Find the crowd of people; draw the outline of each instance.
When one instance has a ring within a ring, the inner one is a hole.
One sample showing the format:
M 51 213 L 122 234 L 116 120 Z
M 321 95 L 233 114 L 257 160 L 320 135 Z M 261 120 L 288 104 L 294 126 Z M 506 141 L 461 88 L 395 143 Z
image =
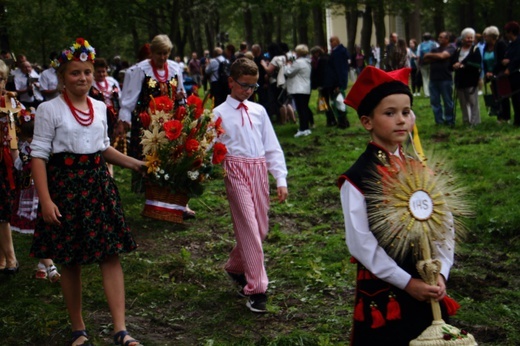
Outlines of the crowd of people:
M 212 96 L 213 111 L 227 133 L 221 140 L 227 147 L 225 183 L 237 242 L 225 267 L 226 272 L 238 284 L 251 312 L 266 312 L 268 279 L 264 264 L 262 244 L 268 230 L 269 189 L 267 172 L 276 178 L 278 201 L 287 199 L 287 168 L 272 123 L 300 122 L 295 138 L 310 136 L 315 125 L 315 117 L 309 104 L 312 90 L 318 90 L 321 111 L 325 113 L 327 126 L 346 130 L 350 125 L 346 104 L 355 109 L 375 144 L 369 151 L 384 150 L 388 156 L 399 156 L 404 135 L 413 123 L 410 110 L 413 97 L 429 96 L 436 124 L 455 126 L 455 97 L 459 100 L 463 123 L 474 126 L 480 123 L 479 92 L 482 85 L 489 85 L 493 97 L 486 104 L 502 123 L 511 120 L 511 100 L 514 112 L 514 126 L 520 126 L 520 25 L 516 22 L 508 22 L 501 33 L 495 25 L 485 28 L 479 42 L 474 28 L 464 28 L 457 39 L 448 32 L 440 32 L 436 41 L 426 32 L 419 44 L 412 38 L 408 44 L 394 32 L 382 51 L 375 47 L 367 57 L 358 45 L 352 55 L 336 36 L 329 37 L 330 51 L 323 47 L 300 44 L 291 49 L 285 43 L 272 43 L 263 52 L 260 45 L 241 43 L 238 52 L 232 44 L 204 51 L 201 59 L 195 51 L 186 62 L 180 57 L 170 60 L 173 45 L 167 35 L 158 35 L 140 49 L 136 64 L 129 66 L 118 57 L 110 62 L 95 55 L 95 51 L 85 39 L 79 39 L 60 53 L 50 53 L 51 65 L 39 73 L 25 56 L 18 56 L 14 66 L 12 56 L 4 51 L 0 63 L 0 137 L 2 145 L 0 155 L 0 271 L 12 277 L 20 271 L 10 230 L 34 234 L 30 255 L 38 260 L 36 278 L 60 281 L 72 327 L 71 344 L 89 344 L 81 309 L 81 265 L 95 263 L 100 265 L 106 295 L 113 321 L 115 344 L 139 346 L 126 330 L 123 274 L 118 255 L 137 249 L 125 219 L 112 175 L 111 163 L 133 170 L 132 188 L 137 192 L 143 192 L 142 177 L 143 159 L 141 141 L 143 126 L 142 115 L 154 97 L 168 96 L 181 105 L 189 95 L 202 88 Z M 352 221 L 350 200 L 361 201 L 356 173 L 348 170 L 342 188 L 347 237 L 352 254 L 363 239 L 372 239 L 367 228 L 361 237 L 349 235 Z M 416 300 L 431 295 L 440 301 L 445 295 L 444 280 L 436 289 L 418 283 L 403 271 L 399 277 L 390 276 L 386 281 L 401 295 L 407 293 Z M 386 123 L 382 107 L 395 105 L 399 111 L 394 124 Z M 360 253 L 358 260 L 370 270 L 381 269 Z M 356 71 L 357 79 L 350 93 L 346 94 L 351 69 Z M 18 113 L 19 135 L 12 132 L 12 113 Z M 399 139 L 386 132 L 394 125 L 399 127 Z M 189 217 L 195 217 L 187 205 L 183 211 Z M 362 322 L 358 327 L 361 336 L 366 327 Z M 55 264 L 61 264 L 61 274 Z
M 436 41 L 428 31 L 423 34 L 422 40 L 418 45 L 415 39 L 411 39 L 407 48 L 405 40 L 399 39 L 397 33 L 392 33 L 384 50 L 383 64 L 381 68 L 390 71 L 410 66 L 412 72 L 410 77 L 413 96 L 421 96 L 421 87 L 424 97 L 429 98 L 436 124 L 441 125 L 455 126 L 456 103 L 458 99 L 463 124 L 475 126 L 481 123 L 481 112 L 479 104 L 479 96 L 485 93 L 484 98 L 488 114 L 496 116 L 499 123 L 508 123 L 511 119 L 511 103 L 515 114 L 513 122 L 513 126 L 520 126 L 520 112 L 518 88 L 520 57 L 518 53 L 518 22 L 509 22 L 504 27 L 503 35 L 496 26 L 489 26 L 479 34 L 472 28 L 464 28 L 458 36 L 446 31 L 440 32 Z

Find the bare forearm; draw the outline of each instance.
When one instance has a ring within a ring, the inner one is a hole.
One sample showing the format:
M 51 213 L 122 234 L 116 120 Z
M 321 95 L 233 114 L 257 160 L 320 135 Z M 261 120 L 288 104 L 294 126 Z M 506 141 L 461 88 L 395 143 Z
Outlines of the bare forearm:
M 136 171 L 139 171 L 144 164 L 144 162 L 123 154 L 118 151 L 112 147 L 110 147 L 102 153 L 105 160 L 109 163 L 116 165 Z
M 39 158 L 31 158 L 31 171 L 32 175 L 39 198 L 42 203 L 43 204 L 51 200 L 50 195 L 48 188 L 47 175 L 46 167 L 46 163 L 43 159 Z

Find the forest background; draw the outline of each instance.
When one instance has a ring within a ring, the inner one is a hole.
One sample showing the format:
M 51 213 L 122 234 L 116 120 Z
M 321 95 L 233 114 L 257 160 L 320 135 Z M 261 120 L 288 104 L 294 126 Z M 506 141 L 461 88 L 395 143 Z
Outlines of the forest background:
M 517 0 L 368 0 L 364 1 L 346 0 L 263 0 L 95 0 L 84 1 L 79 0 L 0 0 L 0 49 L 26 55 L 32 63 L 48 64 L 48 56 L 53 51 L 60 51 L 77 37 L 84 37 L 97 49 L 99 57 L 110 59 L 117 54 L 132 64 L 140 47 L 158 34 L 167 34 L 175 45 L 175 55 L 188 56 L 195 50 L 201 56 L 204 49 L 211 49 L 217 45 L 232 43 L 237 47 L 240 42 L 245 41 L 249 44 L 258 43 L 265 48 L 270 42 L 287 42 L 293 48 L 299 43 L 327 47 L 325 24 L 325 9 L 334 5 L 344 5 L 348 29 L 348 42 L 343 42 L 352 52 L 354 44 L 361 44 L 365 52 L 369 50 L 373 22 L 379 46 L 383 46 L 384 38 L 388 36 L 383 23 L 385 14 L 399 14 L 405 23 L 406 37 L 419 39 L 425 30 L 436 34 L 445 29 L 458 34 L 462 28 L 470 26 L 480 33 L 486 26 L 495 25 L 501 28 L 508 21 L 520 18 L 520 7 Z M 357 21 L 362 21 L 361 42 L 355 42 Z

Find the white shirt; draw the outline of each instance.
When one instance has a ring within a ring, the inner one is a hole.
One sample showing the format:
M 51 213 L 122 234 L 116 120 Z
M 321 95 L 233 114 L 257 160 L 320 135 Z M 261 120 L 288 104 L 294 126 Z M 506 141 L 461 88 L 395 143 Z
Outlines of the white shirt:
M 43 97 L 40 92 L 37 86 L 33 86 L 33 96 L 31 96 L 26 92 L 19 94 L 19 102 L 33 102 L 36 100 L 42 101 Z M 15 90 L 27 90 L 27 77 L 24 73 L 20 71 L 20 72 L 16 73 L 14 78 L 15 86 Z M 29 78 L 34 78 L 39 80 L 40 76 L 35 70 L 31 70 L 29 74 Z
M 411 279 L 411 275 L 401 268 L 386 252 L 378 243 L 377 239 L 370 230 L 368 221 L 367 208 L 365 197 L 356 186 L 355 186 L 347 180 L 343 184 L 340 191 L 341 201 L 345 224 L 346 241 L 350 254 L 355 258 L 372 273 L 377 277 L 403 290 Z M 454 243 L 447 246 L 443 246 L 437 245 L 436 258 L 441 261 L 442 267 L 440 272 L 447 281 L 450 269 L 453 264 L 454 254 Z
M 271 84 L 277 82 L 278 73 L 276 72 L 285 65 L 286 61 L 286 56 L 284 55 L 278 55 L 280 56 L 276 56 L 271 59 L 270 64 L 274 65 L 275 67 L 275 71 L 270 75 L 269 79 L 269 83 Z M 283 83 L 279 83 L 277 84 L 281 85 L 285 84 L 285 80 Z
M 155 78 L 151 64 L 149 59 L 140 62 L 127 69 L 124 80 L 123 89 L 120 100 L 120 104 L 121 108 L 119 114 L 120 120 L 130 123 L 131 121 L 131 113 L 135 108 L 141 92 L 142 84 L 146 76 L 149 76 L 155 80 Z M 176 75 L 178 81 L 177 88 L 177 92 L 184 92 L 182 71 L 177 63 L 171 60 L 167 60 L 169 80 Z
M 222 126 L 225 132 L 219 139 L 227 148 L 227 155 L 251 158 L 258 158 L 265 157 L 268 169 L 275 179 L 277 183 L 277 187 L 287 187 L 287 170 L 283 152 L 277 138 L 267 113 L 264 107 L 256 103 L 245 100 L 243 103 L 247 106 L 247 113 L 244 108 L 238 109 L 240 102 L 228 95 L 226 101 L 214 109 L 215 119 L 222 118 Z
M 40 76 L 39 83 L 40 81 L 40 90 L 46 91 L 49 90 L 56 90 L 58 85 L 58 78 L 56 73 L 56 69 L 52 67 L 50 67 L 42 72 Z M 45 97 L 46 100 L 50 100 L 58 96 L 59 92 L 57 91 L 51 94 L 46 94 Z
M 94 116 L 93 123 L 88 126 L 83 126 L 79 124 L 73 116 L 68 106 L 61 96 L 50 101 L 44 102 L 37 108 L 35 119 L 35 125 L 33 139 L 31 146 L 31 156 L 43 159 L 48 160 L 50 154 L 55 153 L 68 152 L 78 154 L 91 154 L 99 151 L 104 152 L 110 145 L 110 140 L 107 134 L 106 105 L 103 102 L 90 98 L 92 102 L 94 111 Z

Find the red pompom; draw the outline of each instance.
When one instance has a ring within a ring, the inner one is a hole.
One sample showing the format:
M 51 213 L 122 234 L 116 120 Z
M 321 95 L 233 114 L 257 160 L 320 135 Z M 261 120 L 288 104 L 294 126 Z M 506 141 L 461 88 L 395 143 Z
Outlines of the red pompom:
M 446 295 L 442 301 L 444 304 L 446 308 L 448 315 L 451 316 L 455 315 L 460 307 L 460 304 L 457 302 L 452 298 Z
M 365 320 L 364 311 L 364 306 L 362 298 L 361 297 L 355 307 L 354 312 L 354 320 L 357 321 L 362 322 Z
M 386 325 L 386 322 L 380 310 L 378 309 L 376 304 L 371 304 L 371 308 L 372 322 L 371 328 L 375 329 L 378 328 L 382 327 Z
M 395 320 L 400 320 L 401 318 L 401 311 L 400 306 L 396 299 L 394 295 L 390 295 L 389 297 L 389 301 L 387 305 L 387 310 L 386 319 L 390 321 Z

